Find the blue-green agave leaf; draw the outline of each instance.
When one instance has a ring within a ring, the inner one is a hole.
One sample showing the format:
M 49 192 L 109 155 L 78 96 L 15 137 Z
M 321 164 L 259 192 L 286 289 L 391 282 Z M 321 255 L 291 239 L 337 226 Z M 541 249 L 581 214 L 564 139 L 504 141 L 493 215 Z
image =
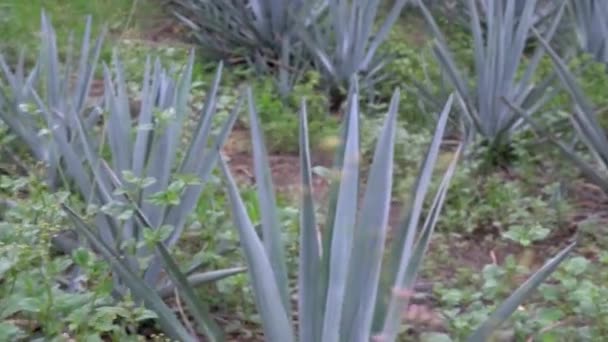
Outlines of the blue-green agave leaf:
M 276 201 L 272 184 L 271 173 L 267 156 L 267 152 L 264 143 L 264 138 L 256 110 L 251 88 L 248 88 L 247 93 L 249 109 L 249 120 L 251 127 L 251 135 L 254 164 L 254 170 L 261 213 L 261 222 L 263 234 L 263 243 L 275 274 L 276 282 L 279 289 L 279 294 L 283 303 L 286 312 L 291 312 L 288 293 L 288 284 L 287 269 L 282 238 L 281 229 L 276 208 Z
M 390 298 L 384 320 L 381 337 L 390 341 L 394 340 L 397 334 L 404 302 L 406 298 L 401 293 L 411 291 L 411 284 L 406 284 L 407 271 L 412 259 L 414 241 L 421 217 L 424 201 L 428 191 L 450 112 L 453 100 L 452 94 L 446 103 L 440 116 L 430 146 L 425 156 L 411 195 L 411 204 L 407 216 L 399 230 L 389 253 L 389 263 L 386 271 L 389 277 L 391 286 L 388 290 L 390 294 Z M 377 310 L 381 313 L 383 306 L 381 301 Z
M 225 162 L 221 158 L 219 162 L 221 171 L 226 179 L 232 214 L 248 266 L 249 276 L 255 297 L 256 303 L 262 318 L 265 338 L 269 341 L 283 341 L 288 342 L 296 340 L 289 318 L 290 313 L 286 312 L 279 294 L 279 290 L 271 263 L 250 219 L 242 199 L 239 194 L 238 188 Z
M 350 265 L 349 278 L 342 325 L 342 332 L 344 340 L 351 341 L 370 341 L 374 310 L 369 310 L 375 305 L 387 231 L 392 189 L 394 147 L 400 91 L 396 90 L 393 95 L 389 110 L 382 129 L 380 133 L 367 183 L 360 216 L 354 236 L 354 241 Z
M 190 286 L 195 287 L 209 283 L 213 283 L 218 281 L 246 271 L 246 268 L 242 267 L 234 267 L 232 268 L 210 271 L 199 273 L 195 273 L 187 276 L 187 281 Z M 163 299 L 174 294 L 175 286 L 171 284 L 163 287 L 157 290 L 159 294 Z
M 301 179 L 300 234 L 300 249 L 298 273 L 298 307 L 299 337 L 300 341 L 319 341 L 323 322 L 324 303 L 321 294 L 321 253 L 316 221 L 314 201 L 312 195 L 313 191 L 308 128 L 306 102 L 302 100 L 300 112 L 300 128 L 299 137 L 301 172 Z
M 329 249 L 324 256 L 329 258 L 329 277 L 327 285 L 324 319 L 321 341 L 339 341 L 342 313 L 348 280 L 349 266 L 353 242 L 353 234 L 356 220 L 359 180 L 359 161 L 360 157 L 359 140 L 359 104 L 358 90 L 356 84 L 347 115 L 348 131 L 345 144 L 343 167 L 340 171 L 340 181 L 334 221 L 332 225 L 332 235 Z

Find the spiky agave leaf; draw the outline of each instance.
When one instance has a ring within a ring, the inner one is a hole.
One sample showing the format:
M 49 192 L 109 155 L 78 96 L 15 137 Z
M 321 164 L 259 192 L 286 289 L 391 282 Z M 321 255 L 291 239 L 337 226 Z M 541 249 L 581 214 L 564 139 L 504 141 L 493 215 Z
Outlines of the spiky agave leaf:
M 226 179 L 233 218 L 241 243 L 248 267 L 250 281 L 254 294 L 254 298 L 262 319 L 265 338 L 269 341 L 295 341 L 295 336 L 290 320 L 291 312 L 287 311 L 280 295 L 282 291 L 273 270 L 271 261 L 249 217 L 243 201 L 240 196 L 235 182 L 226 163 L 222 159 L 220 167 Z M 263 182 L 260 186 L 265 186 Z M 273 212 L 277 208 L 272 208 Z
M 300 112 L 300 128 L 299 133 L 301 190 L 301 200 L 299 218 L 300 229 L 299 244 L 298 287 L 299 291 L 298 298 L 299 341 L 320 341 L 323 318 L 322 314 L 324 305 L 321 295 L 321 245 L 318 236 L 315 207 L 312 194 L 313 190 L 312 183 L 312 166 L 310 156 L 307 112 L 306 101 L 302 100 Z
M 354 341 L 370 341 L 371 335 L 374 311 L 365 308 L 374 308 L 378 294 L 382 263 L 385 247 L 385 242 L 388 231 L 388 222 L 392 189 L 394 146 L 400 92 L 396 90 L 393 95 L 386 120 L 379 136 L 363 200 L 360 217 L 354 232 L 352 253 L 349 263 L 349 277 L 341 329 L 343 340 Z
M 459 149 L 454 156 L 451 165 L 443 176 L 442 185 L 439 189 L 430 211 L 434 215 L 429 215 L 419 242 L 416 248 L 414 243 L 423 211 L 423 205 L 426 198 L 444 134 L 452 104 L 452 95 L 442 111 L 432 140 L 424 159 L 412 192 L 411 205 L 408 209 L 408 214 L 402 224 L 389 250 L 389 258 L 384 273 L 385 281 L 382 290 L 382 297 L 378 298 L 376 312 L 376 325 L 378 329 L 383 325 L 382 329 L 378 331 L 381 337 L 391 341 L 396 338 L 401 315 L 399 314 L 407 305 L 409 297 L 401 294 L 412 292 L 417 270 L 422 259 L 422 255 L 425 251 L 436 222 L 436 218 L 442 207 L 446 191 L 454 171 L 455 164 L 459 157 Z M 386 304 L 386 296 L 388 296 L 388 308 Z
M 197 273 L 187 276 L 187 283 L 192 287 L 197 287 L 201 285 L 206 284 L 213 283 L 223 279 L 246 271 L 246 268 L 242 267 L 235 267 L 233 268 L 225 269 L 221 270 L 209 271 L 201 273 Z M 176 287 L 173 283 L 159 289 L 158 290 L 159 295 L 163 298 L 166 298 L 174 294 Z
M 287 268 L 284 253 L 284 246 L 278 217 L 275 210 L 276 206 L 276 201 L 272 183 L 270 166 L 267 157 L 266 147 L 261 142 L 265 141 L 255 105 L 251 88 L 248 88 L 247 93 L 249 108 L 249 116 L 251 127 L 253 156 L 256 161 L 254 168 L 256 183 L 258 186 L 258 197 L 261 209 L 261 222 L 264 240 L 263 243 L 270 260 L 280 292 L 279 294 L 287 312 L 291 312 L 288 291 L 288 281 Z
M 323 341 L 331 341 L 336 340 L 340 337 L 341 323 L 343 314 L 342 307 L 345 303 L 345 297 L 348 279 L 351 254 L 353 245 L 353 235 L 356 222 L 356 217 L 359 188 L 359 163 L 360 159 L 359 136 L 359 107 L 358 87 L 354 84 L 348 117 L 345 128 L 348 133 L 344 142 L 344 150 L 342 168 L 338 170 L 339 183 L 334 218 L 331 224 L 331 234 L 327 249 L 323 256 L 328 266 L 328 277 L 326 287 L 321 290 L 326 292 L 323 324 L 321 337 Z

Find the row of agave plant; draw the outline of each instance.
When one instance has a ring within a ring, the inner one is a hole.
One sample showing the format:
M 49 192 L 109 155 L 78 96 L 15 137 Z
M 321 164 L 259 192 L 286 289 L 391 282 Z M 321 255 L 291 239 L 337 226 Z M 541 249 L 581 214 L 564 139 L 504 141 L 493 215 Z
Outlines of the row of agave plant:
M 111 265 L 116 299 L 129 294 L 157 314 L 160 327 L 168 336 L 185 342 L 198 340 L 162 299 L 175 290 L 182 296 L 198 332 L 213 341 L 223 340 L 222 331 L 194 288 L 199 284 L 247 271 L 267 341 L 396 341 L 403 312 L 414 290 L 415 280 L 431 238 L 452 177 L 466 144 L 459 145 L 438 181 L 437 191 L 429 194 L 453 102 L 468 108 L 459 91 L 449 96 L 439 112 L 436 127 L 410 195 L 405 220 L 395 228 L 389 243 L 385 243 L 392 184 L 393 158 L 400 91 L 394 93 L 377 145 L 365 189 L 360 189 L 359 91 L 356 79 L 351 85 L 334 167 L 339 176 L 333 180 L 325 224 L 316 223 L 316 207 L 311 195 L 312 170 L 308 137 L 306 101 L 301 101 L 300 123 L 301 192 L 299 254 L 297 277 L 297 306 L 290 302 L 290 289 L 285 250 L 262 132 L 251 90 L 246 87 L 217 134 L 212 134 L 222 68 L 220 64 L 188 143 L 184 147 L 181 136 L 186 133 L 194 59 L 193 54 L 178 78 L 163 68 L 159 62 L 147 61 L 140 96 L 142 104 L 139 113 L 131 113 L 125 70 L 116 54 L 110 65 L 103 63 L 104 97 L 99 103 L 90 103 L 89 90 L 96 75 L 103 36 L 92 42 L 90 19 L 77 60 L 72 50 L 60 59 L 55 33 L 47 17 L 42 15 L 41 50 L 34 68 L 26 70 L 23 61 L 11 67 L 0 58 L 0 118 L 37 159 L 47 164 L 49 186 L 71 188 L 90 209 L 83 214 L 66 203 L 62 204 L 76 232 L 87 240 L 87 245 Z M 172 254 L 207 180 L 218 164 L 226 185 L 234 222 L 247 266 L 201 273 L 201 264 L 180 267 Z M 262 238 L 256 230 L 220 150 L 243 106 L 249 114 L 256 180 L 261 216 Z M 576 245 L 572 242 L 516 289 L 471 336 L 470 341 L 485 341 L 497 327 L 513 313 L 523 300 L 550 274 Z M 592 111 L 557 55 L 552 53 L 560 74 L 579 103 L 574 120 L 588 143 L 606 161 L 605 143 L 592 119 Z M 525 110 L 516 108 L 523 120 L 533 121 Z M 364 201 L 357 203 L 360 191 Z M 159 197 L 167 201 L 150 200 Z
M 604 19 L 608 13 L 608 5 L 602 0 L 430 0 L 392 0 L 386 4 L 379 0 L 270 0 L 226 1 L 170 0 L 170 7 L 178 18 L 191 29 L 194 40 L 203 46 L 205 51 L 225 60 L 246 62 L 263 72 L 276 73 L 281 91 L 286 94 L 302 75 L 312 67 L 322 73 L 331 89 L 343 87 L 356 75 L 367 90 L 388 76 L 382 71 L 392 57 L 379 52 L 402 11 L 408 7 L 427 7 L 440 14 L 452 13 L 457 23 L 469 27 L 475 35 L 475 46 L 485 46 L 478 33 L 487 32 L 488 49 L 500 44 L 505 51 L 494 50 L 496 54 L 507 57 L 499 64 L 512 64 L 506 69 L 515 69 L 529 40 L 535 37 L 528 28 L 533 26 L 551 37 L 559 26 L 559 36 L 567 36 L 574 31 L 582 49 L 602 62 L 608 62 L 606 47 L 608 27 Z M 562 20 L 563 3 L 568 3 L 568 20 Z M 509 80 L 510 74 L 505 74 L 509 88 L 519 87 Z M 507 89 L 506 92 L 520 93 L 524 90 Z M 481 72 L 482 64 L 477 66 L 476 72 Z
M 431 48 L 442 73 L 450 88 L 454 90 L 462 100 L 460 115 L 466 123 L 468 138 L 480 139 L 491 147 L 490 151 L 498 155 L 509 149 L 513 135 L 527 126 L 521 110 L 531 113 L 541 113 L 561 89 L 554 84 L 559 75 L 552 73 L 539 79 L 539 65 L 547 53 L 548 43 L 555 43 L 566 61 L 578 52 L 563 47 L 569 36 L 564 30 L 565 23 L 574 24 L 576 36 L 580 45 L 580 52 L 591 54 L 597 62 L 606 63 L 605 48 L 608 37 L 608 32 L 605 20 L 601 19 L 608 15 L 608 3 L 594 0 L 524 1 L 511 0 L 491 1 L 463 0 L 467 21 L 472 38 L 473 62 L 472 69 L 464 65 L 459 65 L 459 61 L 432 13 L 422 0 L 418 0 L 419 8 L 434 38 Z M 449 94 L 445 90 L 441 95 L 431 90 L 432 85 L 418 84 L 415 88 L 433 108 L 438 108 Z M 539 8 L 545 16 L 539 17 Z M 530 45 L 531 39 L 539 43 Z M 550 55 L 558 55 L 552 49 Z M 574 20 L 564 20 L 565 16 Z
M 422 0 L 418 0 L 419 7 L 434 37 L 432 49 L 442 71 L 461 101 L 460 116 L 466 124 L 468 140 L 474 140 L 479 137 L 499 152 L 509 145 L 513 134 L 519 130 L 530 127 L 554 143 L 581 171 L 586 177 L 607 192 L 608 184 L 604 171 L 608 166 L 608 141 L 596 113 L 596 109 L 586 96 L 577 81 L 577 74 L 567 67 L 572 51 L 564 51 L 563 44 L 557 42 L 561 55 L 551 44 L 567 11 L 573 20 L 581 52 L 589 54 L 598 62 L 604 64 L 608 63 L 608 25 L 605 19 L 608 14 L 608 2 L 592 0 L 528 1 L 507 0 L 499 1 L 481 1 L 484 6 L 475 0 L 466 0 L 466 11 L 473 42 L 473 76 L 467 75 L 464 67 L 459 67 L 455 55 L 432 15 Z M 577 153 L 577 141 L 568 144 L 551 134 L 549 128 L 539 124 L 533 115 L 544 114 L 544 107 L 561 89 L 565 89 L 570 96 L 574 105 L 570 118 L 575 132 L 595 160 L 593 164 Z M 540 61 L 546 54 L 555 63 L 554 73 L 540 80 L 535 80 Z M 441 104 L 435 101 L 443 96 L 434 96 L 419 85 L 420 93 L 438 108 Z M 540 25 L 538 10 L 539 5 L 552 8 L 542 20 L 544 24 Z M 526 51 L 527 42 L 531 36 L 539 43 L 532 52 Z M 555 87 L 555 79 L 559 79 L 563 87 Z M 596 164 L 603 170 L 597 171 Z
M 356 74 L 364 73 L 366 77 L 361 80 L 370 85 L 382 78 L 379 72 L 386 60 L 377 55 L 378 48 L 386 38 L 408 0 L 396 0 L 392 2 L 391 12 L 379 27 L 375 28 L 382 1 L 288 0 L 216 1 L 170 0 L 170 5 L 176 16 L 192 30 L 195 40 L 205 47 L 205 51 L 219 57 L 248 63 L 263 72 L 278 73 L 279 90 L 285 95 L 309 67 L 314 64 L 321 71 L 330 85 L 335 88 L 343 87 Z

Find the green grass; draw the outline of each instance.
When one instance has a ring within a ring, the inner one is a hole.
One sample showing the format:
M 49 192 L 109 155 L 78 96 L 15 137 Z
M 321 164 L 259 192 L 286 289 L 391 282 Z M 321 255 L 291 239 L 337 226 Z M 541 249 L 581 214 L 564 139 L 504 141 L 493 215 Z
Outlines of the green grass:
M 60 41 L 65 41 L 70 33 L 74 33 L 76 39 L 82 36 L 85 26 L 85 16 L 92 15 L 94 32 L 98 32 L 104 24 L 112 35 L 119 35 L 132 30 L 146 27 L 146 21 L 158 13 L 158 5 L 153 4 L 150 0 L 30 0 L 26 1 L 18 0 L 1 0 L 0 7 L 0 50 L 5 56 L 14 57 L 24 48 L 29 54 L 34 50 L 38 41 L 37 36 L 40 25 L 41 12 L 45 11 L 50 17 L 53 23 Z

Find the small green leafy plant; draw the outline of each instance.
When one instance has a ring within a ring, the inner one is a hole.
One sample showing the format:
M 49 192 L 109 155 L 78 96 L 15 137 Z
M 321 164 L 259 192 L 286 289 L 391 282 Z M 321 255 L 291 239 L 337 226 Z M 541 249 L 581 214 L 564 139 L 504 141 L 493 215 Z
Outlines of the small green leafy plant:
M 273 140 L 268 142 L 269 153 L 293 153 L 298 151 L 298 119 L 296 114 L 299 103 L 295 94 L 291 94 L 287 98 L 283 98 L 275 92 L 276 87 L 268 81 L 254 83 L 253 91 L 260 119 L 264 123 L 263 128 L 265 136 L 272 136 Z M 295 87 L 298 97 L 305 97 L 310 104 L 310 111 L 311 141 L 318 145 L 324 138 L 334 134 L 338 127 L 338 118 L 326 114 L 327 104 L 324 98 L 318 94 L 319 77 L 316 73 L 310 72 L 307 78 L 307 82 L 302 82 Z
M 50 193 L 46 185 L 35 177 L 17 178 L 3 176 L 0 180 L 0 192 L 5 193 L 27 192 L 27 197 L 14 201 L 0 218 L 0 341 L 38 338 L 51 339 L 68 336 L 78 340 L 101 341 L 103 336 L 114 340 L 135 341 L 136 327 L 143 322 L 157 318 L 154 313 L 141 307 L 135 307 L 128 298 L 117 302 L 111 297 L 112 285 L 108 264 L 85 249 L 76 249 L 72 255 L 58 254 L 52 243 L 53 236 L 61 232 L 68 219 L 58 204 L 70 195 L 65 192 Z

